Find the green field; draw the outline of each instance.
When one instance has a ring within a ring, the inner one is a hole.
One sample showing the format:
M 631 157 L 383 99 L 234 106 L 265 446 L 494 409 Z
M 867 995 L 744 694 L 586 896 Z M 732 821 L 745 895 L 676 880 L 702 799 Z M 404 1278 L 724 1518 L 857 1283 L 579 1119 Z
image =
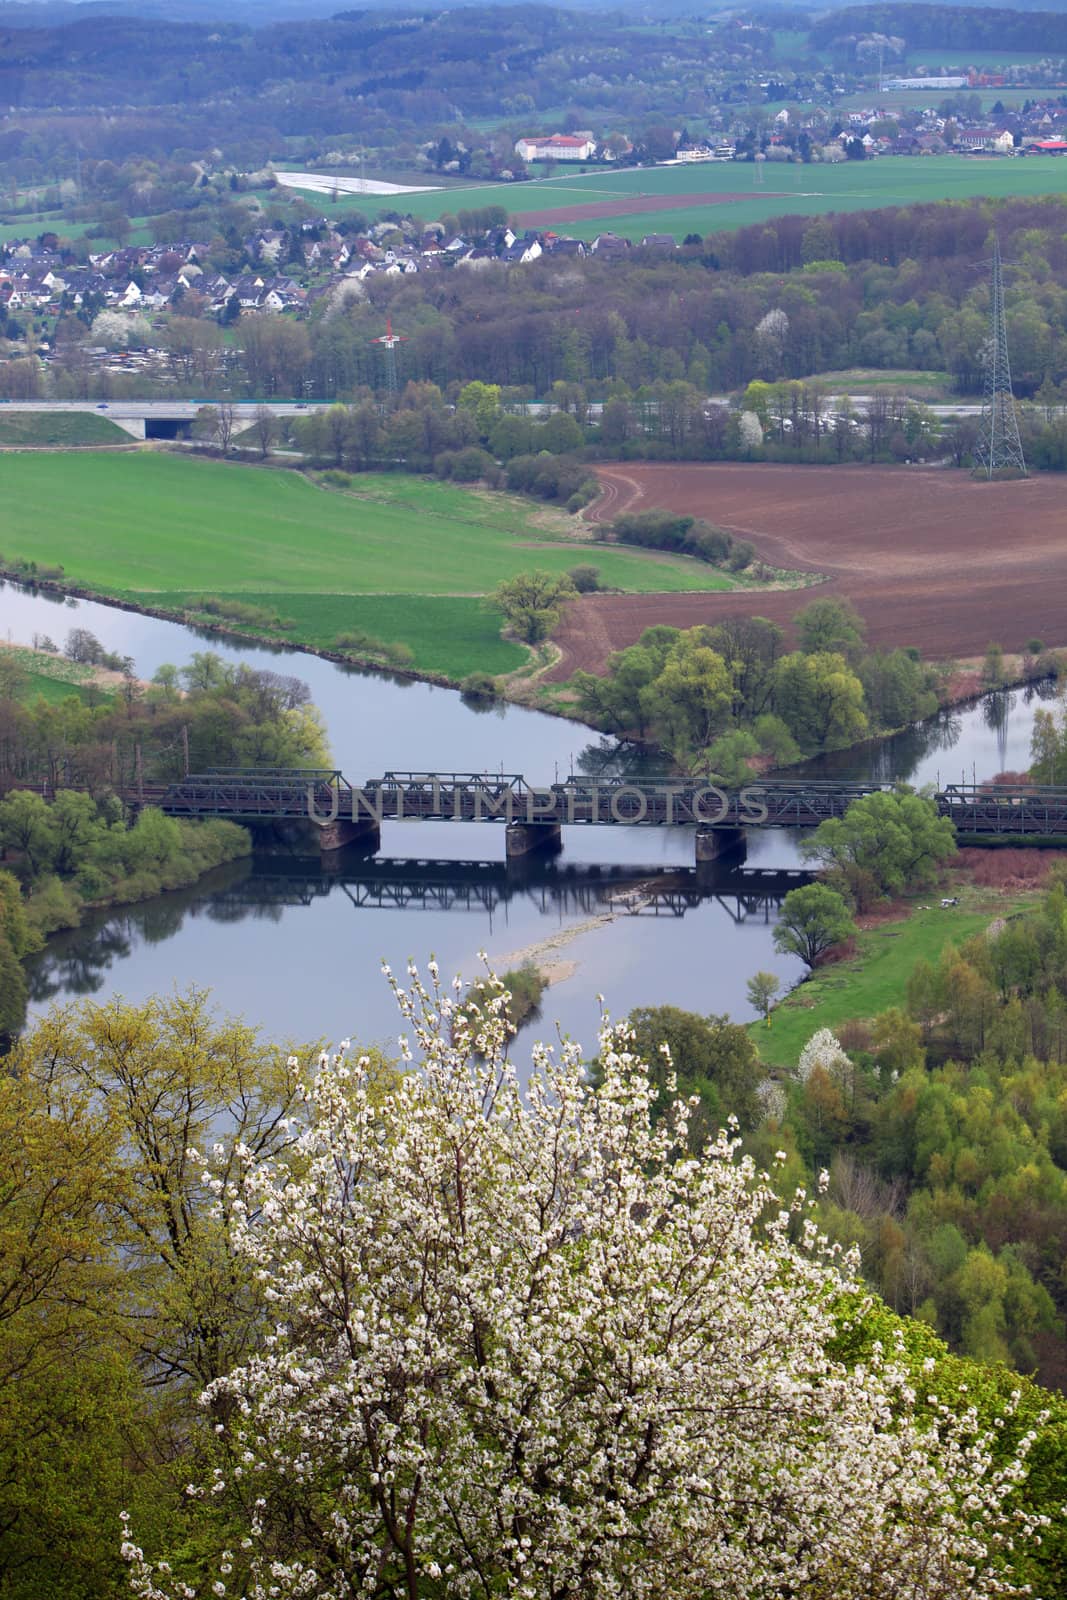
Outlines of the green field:
M 772 1066 L 794 1067 L 807 1040 L 822 1027 L 835 1031 L 847 1020 L 869 1020 L 888 1008 L 904 1006 L 907 980 L 916 962 L 922 958 L 936 965 L 946 944 L 960 945 L 988 924 L 994 915 L 1009 915 L 1016 902 L 1006 895 L 991 904 L 989 892 L 954 889 L 950 892 L 961 896 L 961 906 L 941 909 L 936 891 L 924 897 L 923 908 L 914 910 L 905 920 L 884 924 L 858 936 L 856 953 L 851 959 L 822 968 L 790 994 L 772 1013 L 772 1027 L 752 1023 L 750 1030 L 763 1059 Z
M 808 375 L 802 381 L 820 385 L 830 393 L 859 395 L 881 390 L 909 395 L 930 404 L 949 395 L 951 383 L 950 375 L 946 372 L 899 369 L 852 368 L 836 371 L 828 371 Z
M 132 442 L 129 434 L 105 417 L 91 413 L 63 413 L 21 412 L 0 407 L 0 446 L 69 447 L 73 446 L 128 445 Z
M 403 210 L 426 219 L 494 203 L 542 228 L 554 227 L 575 237 L 592 238 L 606 229 L 634 239 L 650 232 L 672 232 L 675 237 L 730 229 L 784 214 L 810 215 L 987 195 L 996 198 L 1067 193 L 1067 163 L 1045 158 L 985 159 L 952 156 L 934 157 L 883 157 L 873 162 L 826 164 L 763 163 L 763 185 L 757 186 L 755 164 L 729 162 L 563 174 L 522 184 L 488 184 L 394 197 L 357 196 L 349 202 L 329 203 L 329 211 L 360 210 L 372 216 L 386 210 Z M 587 222 L 553 222 L 561 208 L 644 195 L 683 196 L 694 194 L 728 195 L 728 201 L 697 206 L 683 204 L 661 211 L 626 215 L 608 210 Z
M 585 532 L 582 524 L 524 501 L 406 476 L 369 475 L 355 479 L 352 492 L 324 489 L 297 472 L 230 465 L 159 453 L 66 456 L 59 471 L 53 461 L 27 453 L 5 456 L 2 552 L 6 559 L 62 566 L 69 581 L 159 608 L 183 609 L 192 596 L 207 594 L 266 606 L 294 625 L 280 634 L 291 641 L 330 646 L 339 632 L 361 629 L 379 639 L 408 644 L 420 669 L 459 677 L 478 669 L 503 672 L 522 663 L 523 651 L 499 639 L 500 615 L 480 599 L 503 579 L 532 568 L 561 573 L 578 563 L 595 563 L 605 585 L 631 592 L 705 591 L 732 587 L 724 575 L 686 558 L 608 548 L 571 536 Z

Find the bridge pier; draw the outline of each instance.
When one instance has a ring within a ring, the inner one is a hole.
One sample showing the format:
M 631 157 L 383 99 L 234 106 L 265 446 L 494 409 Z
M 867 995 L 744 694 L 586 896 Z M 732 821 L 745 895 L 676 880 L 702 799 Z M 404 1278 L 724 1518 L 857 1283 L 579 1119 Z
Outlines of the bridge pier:
M 737 862 L 744 861 L 747 855 L 747 839 L 745 829 L 736 827 L 724 828 L 708 828 L 698 827 L 695 832 L 695 860 L 698 866 L 728 857 Z
M 561 826 L 559 822 L 511 823 L 505 829 L 506 860 L 511 861 L 522 859 L 532 854 L 558 854 L 562 848 Z
M 354 820 L 340 817 L 317 828 L 319 851 L 325 855 L 340 851 L 357 842 L 369 853 L 375 853 L 380 847 L 381 837 L 380 826 L 374 817 L 364 817 Z

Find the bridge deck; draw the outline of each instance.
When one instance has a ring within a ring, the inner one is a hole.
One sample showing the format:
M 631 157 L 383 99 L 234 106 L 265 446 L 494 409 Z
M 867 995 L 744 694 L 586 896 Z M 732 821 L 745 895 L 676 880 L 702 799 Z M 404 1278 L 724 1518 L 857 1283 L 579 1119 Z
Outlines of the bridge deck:
M 250 822 L 314 821 L 324 826 L 330 822 L 439 821 L 556 827 L 564 825 L 683 826 L 702 829 L 813 828 L 828 818 L 841 817 L 856 798 L 895 787 L 889 784 L 812 782 L 802 779 L 758 782 L 730 791 L 689 779 L 611 780 L 575 777 L 543 787 L 531 785 L 519 774 L 390 772 L 356 787 L 337 770 L 239 770 L 215 769 L 168 784 L 141 784 L 122 795 L 132 805 L 155 805 L 172 816 L 223 817 Z M 932 795 L 940 815 L 950 818 L 960 836 L 1067 837 L 1067 787 L 952 785 Z

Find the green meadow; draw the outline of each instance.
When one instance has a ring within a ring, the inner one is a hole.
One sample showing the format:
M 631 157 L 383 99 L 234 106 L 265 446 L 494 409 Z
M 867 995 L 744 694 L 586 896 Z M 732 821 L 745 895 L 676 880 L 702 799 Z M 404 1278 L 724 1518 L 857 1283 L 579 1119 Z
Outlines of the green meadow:
M 955 887 L 949 892 L 960 895 L 961 905 L 942 909 L 939 904 L 940 891 L 933 891 L 903 920 L 881 924 L 858 935 L 855 952 L 849 959 L 820 968 L 774 1009 L 769 1030 L 763 1023 L 749 1025 L 762 1057 L 771 1066 L 794 1067 L 806 1042 L 820 1029 L 835 1031 L 848 1020 L 865 1021 L 892 1007 L 904 1007 L 908 977 L 920 958 L 936 965 L 946 944 L 960 945 L 987 925 L 994 915 L 1008 915 L 1016 901 L 1003 898 L 991 905 L 989 892 Z
M 1035 157 L 1007 159 L 934 156 L 929 157 L 883 157 L 875 161 L 828 164 L 763 163 L 763 184 L 757 185 L 754 163 L 703 163 L 666 167 L 565 173 L 520 184 L 487 184 L 393 197 L 360 196 L 327 208 L 332 212 L 355 208 L 371 215 L 399 208 L 429 220 L 451 212 L 494 204 L 540 228 L 552 228 L 554 214 L 567 207 L 643 195 L 680 196 L 678 207 L 629 215 L 608 210 L 591 221 L 558 223 L 560 231 L 587 239 L 606 229 L 636 239 L 650 232 L 669 232 L 677 236 L 726 230 L 786 214 L 812 215 L 947 199 L 1067 194 L 1067 161 Z M 703 205 L 685 204 L 681 197 L 704 193 L 730 196 L 729 200 Z
M 580 563 L 595 563 L 606 586 L 629 592 L 705 591 L 732 587 L 725 576 L 690 559 L 603 547 L 584 538 L 583 524 L 518 499 L 405 476 L 371 475 L 354 479 L 351 492 L 324 488 L 302 474 L 148 452 L 137 454 L 45 457 L 15 452 L 3 459 L 4 514 L 0 548 L 5 559 L 61 568 L 73 584 L 161 609 L 186 610 L 198 595 L 265 607 L 288 627 L 252 626 L 299 643 L 331 647 L 338 633 L 362 631 L 377 639 L 409 646 L 417 668 L 459 677 L 473 670 L 506 671 L 522 663 L 524 651 L 499 638 L 500 615 L 482 598 L 504 579 L 533 568 L 561 573 Z

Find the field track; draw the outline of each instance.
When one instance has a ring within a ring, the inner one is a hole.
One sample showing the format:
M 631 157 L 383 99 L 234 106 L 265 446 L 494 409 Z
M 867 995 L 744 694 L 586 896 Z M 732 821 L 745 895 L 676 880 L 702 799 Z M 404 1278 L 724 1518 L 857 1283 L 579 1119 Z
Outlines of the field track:
M 517 219 L 522 226 L 547 226 L 631 215 L 729 203 L 749 196 L 735 192 L 626 195 L 620 194 L 615 198 L 556 208 L 546 208 L 520 213 Z M 760 190 L 760 197 L 767 199 L 795 198 L 795 195 Z
M 549 677 L 562 682 L 578 668 L 603 672 L 607 654 L 634 642 L 645 628 L 658 623 L 689 627 L 745 611 L 788 624 L 794 613 L 818 595 L 847 595 L 867 621 L 869 643 L 881 649 L 914 644 L 928 660 L 980 656 L 991 641 L 1016 651 L 1033 637 L 1055 646 L 1067 645 L 1067 486 L 1053 474 L 1007 483 L 981 483 L 960 472 L 934 468 L 798 467 L 743 464 L 633 463 L 596 469 L 605 491 L 586 516 L 605 522 L 624 511 L 663 508 L 704 518 L 752 541 L 761 557 L 775 567 L 823 573 L 829 581 L 815 589 L 704 594 L 587 596 L 568 607 L 556 638 L 564 654 Z

